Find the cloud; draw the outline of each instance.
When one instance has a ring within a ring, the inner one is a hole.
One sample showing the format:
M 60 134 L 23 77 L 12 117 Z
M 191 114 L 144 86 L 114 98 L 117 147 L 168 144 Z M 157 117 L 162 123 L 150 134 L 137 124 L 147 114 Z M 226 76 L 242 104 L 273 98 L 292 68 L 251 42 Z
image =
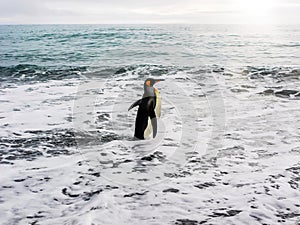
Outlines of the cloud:
M 108 1 L 90 0 L 0 0 L 0 23 L 230 23 L 243 22 L 238 18 L 242 14 L 237 7 L 237 3 L 245 0 L 187 0 L 183 1 L 169 0 L 146 0 L 106 0 Z M 298 0 L 275 0 L 281 5 L 274 10 L 279 18 L 292 18 L 291 21 L 295 21 L 299 16 Z M 298 12 L 292 9 L 296 7 Z M 284 7 L 286 10 L 279 10 Z M 293 15 L 286 15 L 291 12 Z
M 29 1 L 9 0 L 11 1 L 2 0 L 0 5 L 1 15 L 2 16 L 7 16 L 26 15 L 30 15 L 30 14 L 38 12 L 39 4 Z

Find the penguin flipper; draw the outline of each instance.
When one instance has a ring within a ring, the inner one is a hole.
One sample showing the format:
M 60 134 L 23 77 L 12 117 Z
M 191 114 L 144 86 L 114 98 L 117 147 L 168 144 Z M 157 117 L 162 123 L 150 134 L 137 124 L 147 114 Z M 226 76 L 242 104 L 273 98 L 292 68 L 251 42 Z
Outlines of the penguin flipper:
M 128 111 L 133 108 L 141 104 L 142 100 L 143 99 L 140 99 L 138 100 L 131 105 L 128 109 Z

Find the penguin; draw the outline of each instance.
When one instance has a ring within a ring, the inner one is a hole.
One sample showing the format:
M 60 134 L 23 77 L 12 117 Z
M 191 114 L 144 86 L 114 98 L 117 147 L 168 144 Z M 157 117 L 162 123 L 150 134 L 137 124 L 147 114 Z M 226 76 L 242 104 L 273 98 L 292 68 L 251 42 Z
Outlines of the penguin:
M 160 97 L 159 93 L 157 89 L 152 86 L 157 83 L 165 79 L 156 79 L 148 78 L 144 83 L 144 92 L 143 97 L 135 102 L 129 107 L 128 111 L 134 107 L 139 106 L 136 118 L 135 125 L 135 131 L 134 136 L 139 139 L 143 139 L 148 138 L 151 133 L 153 129 L 153 138 L 155 138 L 157 131 L 157 118 L 159 118 L 161 114 L 161 104 Z

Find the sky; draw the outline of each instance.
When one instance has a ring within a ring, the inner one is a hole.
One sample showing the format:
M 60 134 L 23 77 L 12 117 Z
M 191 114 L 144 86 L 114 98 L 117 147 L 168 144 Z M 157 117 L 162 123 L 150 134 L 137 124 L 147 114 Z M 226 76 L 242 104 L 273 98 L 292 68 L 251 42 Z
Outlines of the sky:
M 300 24 L 300 0 L 147 0 L 48 0 L 0 0 L 0 24 L 119 24 L 178 23 L 201 24 Z

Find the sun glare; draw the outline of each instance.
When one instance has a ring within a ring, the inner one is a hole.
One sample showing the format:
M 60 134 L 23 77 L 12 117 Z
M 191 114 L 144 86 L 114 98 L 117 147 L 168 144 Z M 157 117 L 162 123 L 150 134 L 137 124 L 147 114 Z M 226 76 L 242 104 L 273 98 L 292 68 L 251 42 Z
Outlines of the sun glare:
M 277 4 L 277 0 L 237 0 L 237 4 L 240 12 L 242 14 L 242 18 L 244 18 L 243 22 L 251 24 L 271 24 L 275 22 L 274 19 L 275 19 L 273 14 L 272 11 L 276 5 Z

